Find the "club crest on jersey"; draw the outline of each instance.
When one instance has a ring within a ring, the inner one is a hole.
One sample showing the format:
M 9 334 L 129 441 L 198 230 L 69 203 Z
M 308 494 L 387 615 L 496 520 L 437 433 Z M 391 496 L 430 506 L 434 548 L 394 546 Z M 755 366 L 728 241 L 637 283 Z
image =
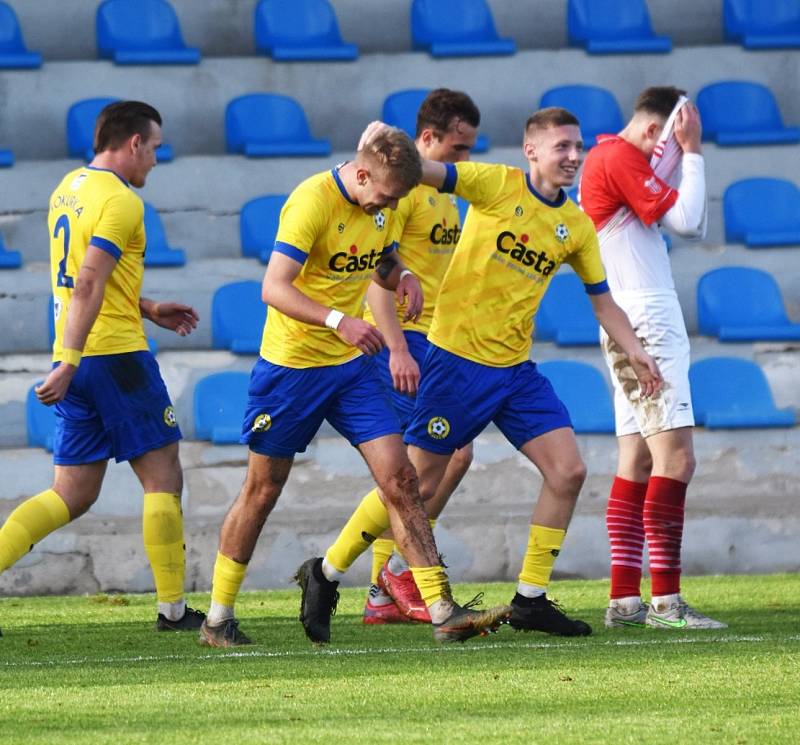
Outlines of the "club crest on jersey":
M 644 186 L 653 194 L 658 194 L 662 191 L 662 187 L 654 176 L 648 179 L 644 182 Z
M 555 228 L 555 237 L 560 243 L 564 243 L 569 236 L 569 231 L 565 224 L 559 223 Z
M 337 229 L 339 233 L 343 233 L 345 229 L 345 224 L 343 223 L 339 223 Z
M 435 197 L 431 196 L 429 196 L 428 199 L 429 204 L 431 207 L 435 207 L 436 205 L 436 201 Z
M 266 432 L 270 428 L 272 423 L 271 416 L 267 413 L 262 413 L 257 415 L 251 429 L 252 432 Z
M 172 405 L 168 405 L 164 410 L 163 415 L 163 420 L 166 425 L 170 427 L 177 427 L 177 419 Z
M 383 211 L 378 211 L 373 217 L 375 225 L 378 231 L 382 231 L 385 226 L 386 218 Z
M 427 433 L 433 438 L 439 440 L 445 439 L 450 434 L 450 425 L 447 419 L 443 417 L 437 416 L 430 419 L 427 426 Z
M 523 209 L 522 207 L 518 205 L 515 209 L 515 216 L 520 218 L 523 214 Z

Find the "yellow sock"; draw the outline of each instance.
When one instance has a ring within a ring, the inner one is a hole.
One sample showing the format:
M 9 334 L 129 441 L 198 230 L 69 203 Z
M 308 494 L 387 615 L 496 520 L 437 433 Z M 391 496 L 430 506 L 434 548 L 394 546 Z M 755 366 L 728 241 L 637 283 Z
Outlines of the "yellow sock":
M 156 588 L 157 601 L 167 603 L 173 603 L 183 598 L 184 590 L 185 550 L 180 496 L 172 493 L 157 492 L 145 493 L 143 505 L 143 535 L 144 545 L 151 567 Z
M 554 563 L 563 542 L 566 532 L 565 530 L 552 528 L 531 524 L 528 543 L 519 578 L 519 582 L 544 588 L 548 586 Z
M 363 499 L 342 530 L 334 543 L 328 550 L 325 556 L 326 561 L 338 571 L 344 573 L 361 554 L 389 527 L 390 523 L 388 512 L 380 499 L 377 488 L 369 492 Z
M 377 578 L 380 571 L 393 552 L 395 547 L 394 539 L 378 538 L 372 543 L 372 559 L 371 584 L 377 584 Z
M 442 565 L 427 567 L 410 567 L 413 576 L 422 598 L 428 608 L 434 603 L 444 598 L 451 599 L 451 592 L 448 578 Z
M 51 488 L 30 498 L 13 510 L 0 531 L 0 572 L 5 571 L 32 549 L 34 545 L 52 532 L 66 524 L 70 521 L 69 511 L 63 499 Z
M 247 564 L 240 563 L 218 552 L 216 558 L 213 577 L 211 598 L 213 602 L 232 608 L 235 604 L 236 599 L 247 570 Z

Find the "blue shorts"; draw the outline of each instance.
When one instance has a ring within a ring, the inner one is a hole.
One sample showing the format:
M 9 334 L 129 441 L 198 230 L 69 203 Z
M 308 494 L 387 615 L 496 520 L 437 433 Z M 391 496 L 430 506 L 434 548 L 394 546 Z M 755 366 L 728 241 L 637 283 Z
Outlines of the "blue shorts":
M 81 465 L 114 457 L 117 462 L 127 461 L 181 439 L 181 434 L 170 399 L 155 359 L 149 350 L 118 354 L 83 357 L 64 399 L 55 406 L 56 422 L 53 453 L 55 465 Z
M 248 444 L 253 452 L 273 457 L 290 458 L 300 452 L 304 452 L 325 419 L 354 446 L 390 434 L 400 434 L 400 429 L 388 396 L 377 374 L 374 359 L 365 355 L 339 365 L 298 369 L 273 364 L 259 357 L 251 374 L 247 403 L 240 442 Z
M 555 429 L 572 426 L 567 409 L 556 395 L 549 381 L 537 369 L 535 364 L 528 361 L 509 367 L 491 367 L 468 360 L 431 344 L 424 363 L 414 414 L 405 433 L 404 442 L 435 453 L 449 454 L 471 442 L 492 421 L 517 449 L 530 440 Z
M 394 388 L 389 365 L 389 350 L 385 346 L 379 354 L 374 356 L 380 377 L 388 392 L 402 430 L 405 431 L 411 419 L 415 405 L 415 396 L 401 393 Z M 408 346 L 409 351 L 421 370 L 423 366 L 424 360 L 430 345 L 424 333 L 407 330 L 403 332 Z

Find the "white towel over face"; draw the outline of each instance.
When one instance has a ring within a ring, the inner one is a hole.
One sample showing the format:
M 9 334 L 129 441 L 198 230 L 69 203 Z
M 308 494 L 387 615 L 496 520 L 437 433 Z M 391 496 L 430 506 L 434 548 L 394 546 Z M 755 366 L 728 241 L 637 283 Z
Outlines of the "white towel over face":
M 657 176 L 672 186 L 677 186 L 683 152 L 674 134 L 674 124 L 679 111 L 690 100 L 685 96 L 681 96 L 673 109 L 666 122 L 659 140 L 650 159 L 650 164 Z

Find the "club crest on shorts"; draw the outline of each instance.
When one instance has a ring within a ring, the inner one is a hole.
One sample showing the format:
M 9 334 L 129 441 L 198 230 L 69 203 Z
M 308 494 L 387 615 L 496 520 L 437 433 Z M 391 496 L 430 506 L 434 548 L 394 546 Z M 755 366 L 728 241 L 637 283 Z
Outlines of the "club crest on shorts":
M 173 405 L 169 405 L 164 409 L 163 416 L 163 420 L 166 425 L 170 427 L 177 427 L 177 420 L 174 409 Z
M 427 431 L 430 436 L 438 440 L 444 439 L 450 434 L 450 425 L 447 419 L 443 417 L 437 416 L 430 419 L 427 426 Z
M 569 237 L 569 233 L 568 229 L 565 224 L 559 223 L 555 229 L 555 236 L 558 241 L 562 243 Z
M 385 226 L 386 218 L 382 210 L 373 215 L 374 222 L 377 230 L 382 231 Z
M 262 413 L 257 415 L 251 429 L 252 432 L 266 432 L 270 428 L 272 423 L 271 416 L 267 413 Z

